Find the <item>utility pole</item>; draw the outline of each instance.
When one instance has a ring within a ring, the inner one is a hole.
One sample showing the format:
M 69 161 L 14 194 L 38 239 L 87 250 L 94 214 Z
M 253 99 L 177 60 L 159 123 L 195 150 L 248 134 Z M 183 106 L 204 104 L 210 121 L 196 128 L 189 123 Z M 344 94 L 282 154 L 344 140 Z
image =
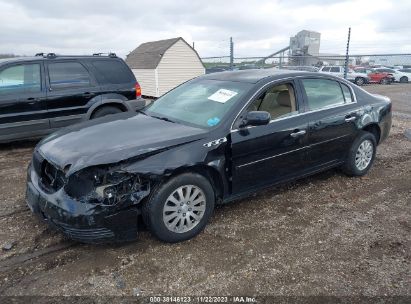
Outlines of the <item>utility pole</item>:
M 348 66 L 349 56 L 349 49 L 350 39 L 351 31 L 351 27 L 349 27 L 348 34 L 347 44 L 346 51 L 345 63 L 344 74 L 344 79 L 347 79 Z
M 234 69 L 233 68 L 234 62 L 234 51 L 233 40 L 231 36 L 230 38 L 230 70 Z

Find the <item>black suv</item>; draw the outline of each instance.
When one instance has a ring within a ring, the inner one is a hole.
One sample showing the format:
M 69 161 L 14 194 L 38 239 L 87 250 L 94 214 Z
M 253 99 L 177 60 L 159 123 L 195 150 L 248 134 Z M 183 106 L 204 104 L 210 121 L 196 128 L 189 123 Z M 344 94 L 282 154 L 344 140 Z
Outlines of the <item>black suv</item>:
M 134 111 L 145 102 L 141 97 L 141 89 L 132 72 L 125 62 L 112 53 L 107 55 L 97 54 L 90 56 L 59 56 L 40 53 L 33 57 L 28 57 L 0 59 L 0 142 L 41 137 L 58 129 L 78 122 L 120 112 Z

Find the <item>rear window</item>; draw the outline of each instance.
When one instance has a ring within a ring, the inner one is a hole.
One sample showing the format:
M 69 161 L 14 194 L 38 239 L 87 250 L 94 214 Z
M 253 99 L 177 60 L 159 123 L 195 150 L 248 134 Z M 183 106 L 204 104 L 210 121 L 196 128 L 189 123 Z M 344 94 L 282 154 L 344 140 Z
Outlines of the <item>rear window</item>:
M 116 84 L 131 83 L 136 81 L 134 76 L 130 70 L 122 61 L 116 60 L 95 60 L 91 62 L 97 72 L 96 78 L 100 84 Z
M 308 105 L 310 110 L 315 110 L 341 104 L 344 104 L 346 99 L 350 100 L 350 95 L 345 96 L 338 82 L 332 80 L 322 79 L 304 79 L 302 81 L 306 94 L 308 101 Z
M 49 71 L 50 85 L 53 90 L 88 87 L 91 85 L 91 82 L 89 74 L 85 67 L 81 64 L 77 62 L 57 62 L 55 63 L 49 63 L 48 68 Z
M 330 71 L 333 72 L 340 72 L 340 68 L 338 67 L 332 67 Z

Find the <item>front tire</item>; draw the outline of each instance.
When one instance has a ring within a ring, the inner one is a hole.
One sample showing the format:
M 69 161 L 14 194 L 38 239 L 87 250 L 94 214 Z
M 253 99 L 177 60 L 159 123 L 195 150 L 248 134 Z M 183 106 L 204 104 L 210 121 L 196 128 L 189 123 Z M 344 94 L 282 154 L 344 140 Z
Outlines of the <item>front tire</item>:
M 184 173 L 173 178 L 157 187 L 150 196 L 148 200 L 143 206 L 142 210 L 144 222 L 154 236 L 163 241 L 173 243 L 187 240 L 192 238 L 201 232 L 205 227 L 214 209 L 215 200 L 214 191 L 210 183 L 204 176 L 194 173 Z
M 408 83 L 408 77 L 404 76 L 400 78 L 400 83 Z
M 354 82 L 355 82 L 356 85 L 361 86 L 365 84 L 366 83 L 365 79 L 361 77 L 357 77 Z
M 376 145 L 377 147 L 375 136 L 371 133 L 362 131 L 358 137 L 354 141 L 350 149 L 345 163 L 343 166 L 343 170 L 347 175 L 352 176 L 361 176 L 366 175 L 373 163 L 375 158 L 376 150 Z

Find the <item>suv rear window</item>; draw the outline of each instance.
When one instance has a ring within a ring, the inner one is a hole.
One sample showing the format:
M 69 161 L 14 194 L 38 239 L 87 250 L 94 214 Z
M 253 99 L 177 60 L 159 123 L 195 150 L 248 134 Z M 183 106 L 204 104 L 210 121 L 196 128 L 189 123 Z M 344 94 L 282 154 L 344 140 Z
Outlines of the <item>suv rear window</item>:
M 97 80 L 100 84 L 117 84 L 130 83 L 135 82 L 134 76 L 128 67 L 122 62 L 118 60 L 93 60 L 92 64 L 98 72 L 96 76 Z
M 89 87 L 91 84 L 90 77 L 88 72 L 83 65 L 78 62 L 57 62 L 55 63 L 49 63 L 48 67 L 49 71 L 50 85 L 53 90 L 59 89 L 76 88 Z

